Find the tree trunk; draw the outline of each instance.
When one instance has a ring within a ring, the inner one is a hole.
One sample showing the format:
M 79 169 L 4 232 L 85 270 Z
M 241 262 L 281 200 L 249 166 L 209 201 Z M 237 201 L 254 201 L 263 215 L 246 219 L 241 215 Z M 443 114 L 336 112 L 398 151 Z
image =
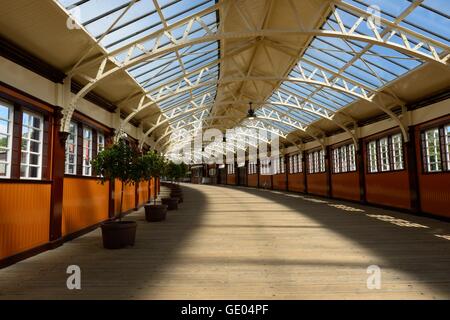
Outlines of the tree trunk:
M 123 204 L 124 188 L 124 184 L 122 180 L 121 183 L 121 191 L 120 208 L 119 217 L 119 221 L 122 221 L 122 214 Z

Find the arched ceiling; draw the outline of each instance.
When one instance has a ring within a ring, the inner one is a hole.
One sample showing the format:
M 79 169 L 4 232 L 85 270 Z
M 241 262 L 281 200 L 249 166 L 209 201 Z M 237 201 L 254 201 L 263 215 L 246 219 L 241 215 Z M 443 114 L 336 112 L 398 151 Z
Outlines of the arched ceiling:
M 50 49 L 59 50 L 57 43 L 67 43 L 65 50 L 71 49 L 73 39 L 77 41 L 73 48 L 78 54 L 72 54 L 66 60 L 53 54 L 55 62 L 71 78 L 85 86 L 64 110 L 66 122 L 62 129 L 66 129 L 79 98 L 93 90 L 117 103 L 127 116 L 121 125 L 136 119 L 143 124 L 144 137 L 148 136 L 167 152 L 176 145 L 170 142 L 180 138 L 179 130 L 195 131 L 199 126 L 223 129 L 249 125 L 245 115 L 251 101 L 257 110 L 258 119 L 251 122 L 255 127 L 268 126 L 279 133 L 283 140 L 296 144 L 307 138 L 317 139 L 334 130 L 345 130 L 354 140 L 356 122 L 385 112 L 401 127 L 402 123 L 392 109 L 449 89 L 450 3 L 446 0 L 166 0 L 47 0 L 41 6 L 32 8 L 38 17 L 41 9 L 49 15 L 47 24 L 56 24 L 70 16 L 76 27 L 66 32 L 58 31 L 58 42 L 46 39 L 47 49 L 34 47 L 38 54 Z M 19 7 L 24 0 L 19 0 L 8 6 L 11 12 Z M 80 44 L 83 35 L 90 38 Z M 26 20 L 19 20 L 26 29 Z

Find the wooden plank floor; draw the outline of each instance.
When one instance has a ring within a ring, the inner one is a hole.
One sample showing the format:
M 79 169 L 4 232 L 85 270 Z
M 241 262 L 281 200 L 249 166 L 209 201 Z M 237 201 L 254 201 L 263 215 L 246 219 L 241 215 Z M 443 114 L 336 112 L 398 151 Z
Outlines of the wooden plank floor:
M 0 299 L 258 299 L 450 299 L 450 227 L 448 223 L 401 213 L 308 196 L 243 188 L 191 185 L 184 185 L 185 201 L 177 212 L 171 212 L 165 223 L 150 224 L 145 222 L 142 210 L 127 218 L 139 221 L 136 247 L 115 251 L 103 250 L 101 242 L 101 232 L 97 230 L 60 247 L 24 261 L 0 271 Z M 82 290 L 70 292 L 66 287 L 66 268 L 70 265 L 79 265 L 82 271 Z M 374 264 L 381 268 L 381 289 L 367 289 L 367 267 Z

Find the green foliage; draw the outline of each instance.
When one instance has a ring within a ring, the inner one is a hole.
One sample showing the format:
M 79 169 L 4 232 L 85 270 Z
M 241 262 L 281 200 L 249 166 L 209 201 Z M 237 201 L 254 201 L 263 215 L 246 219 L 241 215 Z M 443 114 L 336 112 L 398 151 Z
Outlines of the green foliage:
M 118 179 L 124 184 L 130 184 L 141 180 L 142 170 L 142 162 L 137 152 L 130 147 L 122 139 L 120 141 L 106 148 L 97 155 L 92 161 L 92 165 L 95 172 L 100 175 L 99 179 L 103 183 L 107 181 Z
M 159 177 L 164 174 L 166 165 L 166 161 L 165 158 L 154 151 L 149 151 L 148 153 L 143 156 L 144 168 L 143 175 L 146 180 L 150 179 L 151 177 L 155 177 L 155 178 Z
M 171 180 L 178 180 L 186 176 L 188 169 L 187 165 L 184 163 L 177 164 L 171 161 L 167 164 L 165 172 L 165 176 Z

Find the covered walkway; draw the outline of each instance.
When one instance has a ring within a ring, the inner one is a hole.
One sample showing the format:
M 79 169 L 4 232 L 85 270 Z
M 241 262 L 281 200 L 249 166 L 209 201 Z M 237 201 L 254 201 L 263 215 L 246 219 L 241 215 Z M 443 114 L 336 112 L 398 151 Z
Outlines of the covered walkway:
M 103 250 L 99 229 L 57 248 L 16 264 L 0 271 L 0 299 L 72 299 L 301 299 L 435 299 L 450 298 L 450 228 L 448 223 L 397 212 L 297 194 L 246 188 L 193 185 L 184 185 L 185 201 L 177 212 L 170 212 L 167 222 L 160 224 L 150 224 L 145 221 L 142 210 L 128 217 L 139 222 L 135 248 L 116 251 Z M 82 272 L 82 290 L 69 291 L 66 287 L 66 270 L 69 265 L 79 265 Z M 381 289 L 367 289 L 367 268 L 374 264 L 381 268 Z

